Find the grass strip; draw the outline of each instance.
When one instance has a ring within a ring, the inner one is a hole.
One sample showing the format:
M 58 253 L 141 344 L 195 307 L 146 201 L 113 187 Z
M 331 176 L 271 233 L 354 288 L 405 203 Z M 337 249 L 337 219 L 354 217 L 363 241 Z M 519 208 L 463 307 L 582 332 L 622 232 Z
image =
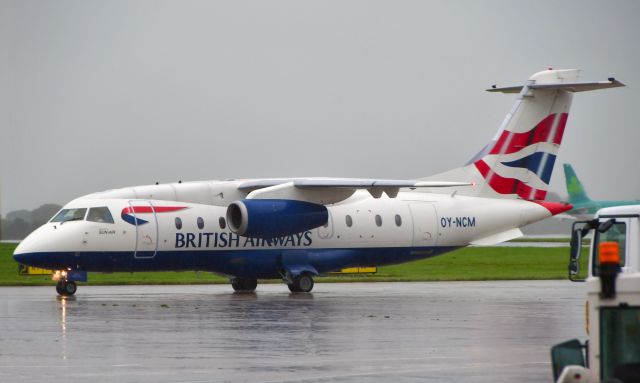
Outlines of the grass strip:
M 315 278 L 317 282 L 376 282 L 449 281 L 566 279 L 569 248 L 558 247 L 467 247 L 439 256 L 398 265 L 379 267 L 377 274 L 359 275 L 332 275 Z M 228 283 L 227 278 L 207 272 L 191 272 L 167 272 L 113 273 L 108 274 L 96 273 L 89 273 L 89 281 L 86 285 L 204 284 Z M 49 276 L 26 276 L 18 275 L 18 265 L 11 256 L 17 244 L 1 243 L 0 248 L 0 286 L 39 285 L 55 285 Z M 587 249 L 583 249 L 582 270 L 587 271 Z

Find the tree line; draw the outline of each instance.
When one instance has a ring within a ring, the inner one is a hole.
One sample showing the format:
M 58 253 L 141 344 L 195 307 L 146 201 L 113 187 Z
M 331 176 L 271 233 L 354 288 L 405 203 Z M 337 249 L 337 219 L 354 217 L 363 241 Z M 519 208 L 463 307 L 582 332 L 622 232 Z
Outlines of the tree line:
M 34 230 L 50 220 L 62 207 L 56 204 L 45 204 L 33 210 L 27 210 L 23 209 L 9 212 L 6 217 L 1 219 L 0 224 L 0 240 L 19 240 L 23 239 Z

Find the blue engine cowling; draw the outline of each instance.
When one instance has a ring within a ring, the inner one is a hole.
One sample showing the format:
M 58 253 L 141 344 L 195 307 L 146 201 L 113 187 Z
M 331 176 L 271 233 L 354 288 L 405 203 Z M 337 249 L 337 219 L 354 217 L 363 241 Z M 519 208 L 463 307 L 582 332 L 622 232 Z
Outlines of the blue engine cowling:
M 319 227 L 328 223 L 328 211 L 325 206 L 303 201 L 279 199 L 246 199 L 231 203 L 228 207 L 226 214 L 228 225 L 232 232 L 242 236 L 261 238 L 270 238 L 294 234 Z

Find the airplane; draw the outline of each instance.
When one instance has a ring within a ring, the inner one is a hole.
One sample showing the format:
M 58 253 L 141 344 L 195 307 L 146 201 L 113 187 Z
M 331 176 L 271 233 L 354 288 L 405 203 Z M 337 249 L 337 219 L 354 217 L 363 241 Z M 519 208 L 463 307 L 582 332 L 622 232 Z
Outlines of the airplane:
M 589 198 L 582 184 L 574 170 L 570 164 L 563 164 L 567 190 L 569 197 L 569 203 L 573 204 L 573 209 L 569 210 L 565 214 L 581 219 L 589 220 L 594 218 L 597 211 L 603 208 L 616 206 L 635 205 L 640 204 L 640 200 L 622 200 L 618 201 L 600 200 L 593 200 Z
M 255 291 L 258 279 L 282 279 L 292 293 L 311 292 L 316 276 L 348 267 L 379 266 L 402 263 L 432 257 L 470 245 L 489 245 L 523 236 L 520 227 L 572 209 L 570 204 L 545 201 L 555 159 L 561 143 L 574 93 L 625 86 L 613 78 L 597 82 L 577 82 L 579 69 L 557 70 L 550 69 L 533 74 L 523 86 L 493 87 L 487 91 L 517 94 L 515 103 L 501 124 L 495 137 L 464 166 L 426 178 L 407 180 L 338 178 L 288 178 L 185 182 L 128 187 L 90 194 L 70 201 L 47 223 L 38 228 L 19 244 L 12 257 L 21 264 L 55 270 L 56 290 L 61 295 L 74 295 L 78 282 L 86 282 L 88 272 L 209 271 L 229 277 L 233 289 L 238 292 Z

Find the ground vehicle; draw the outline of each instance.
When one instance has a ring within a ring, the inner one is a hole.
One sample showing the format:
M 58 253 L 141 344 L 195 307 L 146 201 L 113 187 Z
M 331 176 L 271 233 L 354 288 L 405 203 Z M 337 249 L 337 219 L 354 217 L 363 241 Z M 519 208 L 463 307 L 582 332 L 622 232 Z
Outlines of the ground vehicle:
M 582 365 L 589 368 L 590 372 L 573 369 L 571 376 L 566 374 L 558 381 L 610 381 L 635 382 L 640 381 L 640 205 L 633 205 L 601 209 L 594 220 L 577 222 L 573 226 L 569 272 L 569 278 L 574 281 L 581 281 L 578 277 L 582 238 L 593 232 L 589 257 L 588 275 L 583 281 L 587 283 L 586 325 L 588 336 L 587 344 L 582 347 L 576 339 L 552 347 L 554 378 L 557 379 L 563 367 L 572 364 Z M 585 374 L 582 378 L 574 374 Z M 583 354 L 583 348 L 586 352 L 586 359 Z

